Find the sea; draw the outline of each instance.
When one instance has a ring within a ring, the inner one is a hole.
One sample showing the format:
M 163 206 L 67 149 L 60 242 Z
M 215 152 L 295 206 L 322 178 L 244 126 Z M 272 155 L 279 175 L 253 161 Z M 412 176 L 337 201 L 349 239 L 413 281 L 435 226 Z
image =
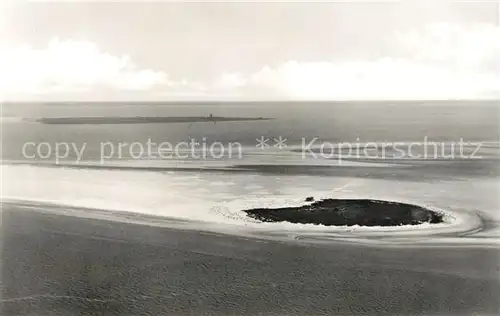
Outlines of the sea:
M 208 230 L 260 238 L 301 238 L 313 241 L 328 238 L 370 243 L 428 245 L 440 244 L 497 245 L 499 240 L 500 202 L 498 197 L 500 173 L 500 101 L 406 101 L 284 102 L 31 102 L 3 103 L 1 109 L 2 145 L 2 197 L 4 201 L 76 207 L 98 212 L 80 212 L 78 216 L 114 217 L 122 221 L 139 221 L 143 224 L 160 225 L 147 217 L 140 219 L 128 217 L 122 214 L 139 214 L 166 219 L 161 225 L 175 225 L 188 229 Z M 256 207 L 278 207 L 303 204 L 306 197 L 388 200 L 416 204 L 446 213 L 446 223 L 395 227 L 331 227 L 310 224 L 262 223 L 249 218 L 243 210 Z M 43 124 L 41 118 L 84 118 L 109 117 L 109 124 Z M 206 117 L 195 122 L 147 122 L 147 117 Z M 146 121 L 135 124 L 110 124 L 123 117 L 143 117 Z M 244 121 L 216 120 L 234 117 L 249 119 Z

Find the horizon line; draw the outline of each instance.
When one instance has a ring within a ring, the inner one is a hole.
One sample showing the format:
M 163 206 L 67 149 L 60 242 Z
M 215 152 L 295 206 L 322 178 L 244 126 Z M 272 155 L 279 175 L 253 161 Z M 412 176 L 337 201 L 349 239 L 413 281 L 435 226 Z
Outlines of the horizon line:
M 31 100 L 27 99 L 23 100 L 0 100 L 0 104 L 13 103 L 125 103 L 141 103 L 145 102 L 150 103 L 219 103 L 260 103 L 264 102 L 269 103 L 297 103 L 310 102 L 319 103 L 342 102 L 438 102 L 445 102 L 464 101 L 462 102 L 478 101 L 499 102 L 500 98 L 478 98 L 474 99 L 464 98 L 448 99 L 329 99 L 256 99 L 252 100 L 248 99 L 203 99 L 155 100 L 150 100 L 146 99 L 142 100 L 135 99 L 131 100 L 122 100 L 118 99 L 114 100 L 101 100 L 97 99 L 93 100 Z

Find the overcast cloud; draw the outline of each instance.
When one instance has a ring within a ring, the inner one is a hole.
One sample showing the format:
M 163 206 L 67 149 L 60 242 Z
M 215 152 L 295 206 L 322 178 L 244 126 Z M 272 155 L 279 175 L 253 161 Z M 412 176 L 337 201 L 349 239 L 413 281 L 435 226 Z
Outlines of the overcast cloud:
M 197 3 L 68 3 L 4 5 L 0 11 L 0 92 L 3 99 L 76 100 L 100 99 L 105 100 L 136 99 L 153 100 L 198 99 L 330 99 L 335 100 L 358 99 L 455 99 L 500 98 L 500 33 L 498 4 L 493 1 L 477 2 L 444 1 L 409 1 L 365 3 L 224 3 L 201 4 Z

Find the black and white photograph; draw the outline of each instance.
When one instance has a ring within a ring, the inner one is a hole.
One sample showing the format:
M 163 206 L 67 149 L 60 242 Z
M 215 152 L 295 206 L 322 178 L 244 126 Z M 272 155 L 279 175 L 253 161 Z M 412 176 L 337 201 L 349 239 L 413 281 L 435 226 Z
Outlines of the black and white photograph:
M 500 316 L 500 0 L 187 1 L 29 1 L 5 0 L 0 2 L 0 267 L 0 316 L 168 316 L 172 315 L 327 316 L 374 315 L 405 316 Z

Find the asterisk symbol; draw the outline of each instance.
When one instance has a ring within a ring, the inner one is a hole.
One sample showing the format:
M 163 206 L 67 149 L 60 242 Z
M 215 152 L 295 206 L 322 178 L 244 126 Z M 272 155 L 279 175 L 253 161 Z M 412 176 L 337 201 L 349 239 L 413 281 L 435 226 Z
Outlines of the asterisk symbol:
M 283 138 L 282 136 L 279 136 L 278 139 L 274 138 L 274 143 L 275 141 L 274 147 L 281 149 L 282 149 L 288 146 L 286 144 L 287 138 Z
M 256 147 L 262 149 L 264 149 L 270 147 L 269 143 L 268 145 L 269 138 L 267 138 L 263 136 L 260 136 L 262 137 L 256 139 L 257 143 Z

